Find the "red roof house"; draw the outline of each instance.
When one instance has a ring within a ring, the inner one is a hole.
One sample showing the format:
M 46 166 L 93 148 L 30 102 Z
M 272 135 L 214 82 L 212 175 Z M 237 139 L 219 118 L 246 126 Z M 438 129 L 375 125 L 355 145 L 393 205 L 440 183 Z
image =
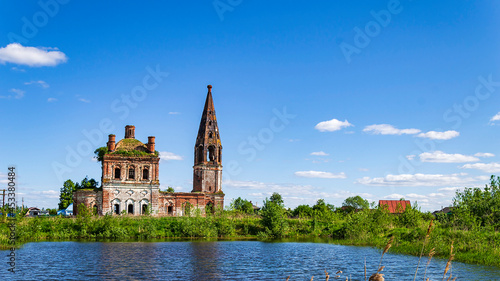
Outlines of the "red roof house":
M 385 206 L 391 214 L 392 213 L 401 213 L 405 211 L 407 207 L 411 209 L 411 204 L 409 200 L 379 200 L 379 206 Z

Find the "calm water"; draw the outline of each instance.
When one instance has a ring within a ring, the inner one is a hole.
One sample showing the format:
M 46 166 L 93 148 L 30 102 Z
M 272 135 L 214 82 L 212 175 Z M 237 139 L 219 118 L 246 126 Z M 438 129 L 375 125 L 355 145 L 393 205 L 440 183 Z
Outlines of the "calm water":
M 298 242 L 276 243 L 253 241 L 218 241 L 212 242 L 190 241 L 188 242 L 49 242 L 29 243 L 17 251 L 17 274 L 12 274 L 7 271 L 6 258 L 7 251 L 0 251 L 2 257 L 0 276 L 0 280 L 285 280 L 287 276 L 292 276 L 290 280 L 310 280 L 311 276 L 315 276 L 314 280 L 324 280 L 324 269 L 331 274 L 338 270 L 352 275 L 353 280 L 363 280 L 363 264 L 366 257 L 369 273 L 375 271 L 380 259 L 381 250 L 367 247 L 343 246 L 326 243 L 312 243 Z M 383 260 L 385 280 L 412 280 L 418 258 L 409 256 L 386 254 Z M 458 280 L 500 280 L 500 268 L 471 265 L 454 262 L 452 270 L 454 276 L 459 276 Z M 446 260 L 433 259 L 427 275 L 433 280 L 441 280 Z

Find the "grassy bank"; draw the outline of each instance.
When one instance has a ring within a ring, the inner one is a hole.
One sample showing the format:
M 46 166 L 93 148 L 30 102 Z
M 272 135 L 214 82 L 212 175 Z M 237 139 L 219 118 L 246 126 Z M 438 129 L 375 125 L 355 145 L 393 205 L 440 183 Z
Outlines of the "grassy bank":
M 89 216 L 74 218 L 53 217 L 29 218 L 21 218 L 16 223 L 16 242 L 20 244 L 35 241 L 85 239 L 110 239 L 118 241 L 163 238 L 199 238 L 203 237 L 224 238 L 253 238 L 266 239 L 271 238 L 267 229 L 263 225 L 261 217 L 254 215 L 241 215 L 230 212 L 223 212 L 219 214 L 206 217 L 169 217 Z M 414 224 L 400 219 L 404 216 L 394 216 L 381 211 L 364 211 L 345 215 L 336 214 L 326 217 L 322 216 L 298 219 L 286 218 L 281 221 L 282 237 L 299 238 L 327 237 L 339 244 L 384 247 L 389 236 L 395 236 L 391 251 L 406 254 L 419 255 L 424 241 L 430 220 L 419 218 Z M 451 242 L 454 241 L 455 253 L 455 260 L 470 263 L 500 266 L 500 233 L 491 229 L 479 228 L 471 230 L 460 230 L 435 221 L 424 254 L 435 248 L 436 256 L 448 258 Z M 0 245 L 7 246 L 10 231 L 5 223 L 0 223 Z

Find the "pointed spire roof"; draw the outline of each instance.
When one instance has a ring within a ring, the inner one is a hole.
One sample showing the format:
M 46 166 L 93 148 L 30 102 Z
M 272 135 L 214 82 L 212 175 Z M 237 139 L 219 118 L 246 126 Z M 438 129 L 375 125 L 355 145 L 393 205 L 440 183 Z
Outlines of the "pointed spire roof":
M 214 112 L 215 111 L 213 101 L 212 94 L 211 92 L 212 86 L 210 85 L 207 86 L 208 90 L 208 91 L 204 108 L 203 115 L 204 116 L 206 116 L 207 112 L 210 111 Z
M 212 85 L 207 85 L 208 91 L 206 99 L 204 108 L 201 119 L 197 138 L 196 145 L 202 144 L 207 145 L 209 144 L 220 145 L 220 141 L 218 129 L 216 116 L 213 102 L 212 93 L 211 94 Z

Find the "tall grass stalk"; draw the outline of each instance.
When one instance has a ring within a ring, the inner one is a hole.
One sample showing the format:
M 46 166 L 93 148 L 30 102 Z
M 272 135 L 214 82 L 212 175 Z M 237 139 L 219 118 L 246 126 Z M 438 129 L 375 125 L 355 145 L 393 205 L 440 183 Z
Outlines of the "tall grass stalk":
M 415 281 L 416 279 L 417 274 L 419 267 L 420 262 L 423 255 L 424 249 L 427 243 L 432 229 L 433 223 L 433 219 L 431 219 L 426 235 L 423 242 L 421 251 L 417 265 L 415 273 L 414 278 L 413 280 Z

